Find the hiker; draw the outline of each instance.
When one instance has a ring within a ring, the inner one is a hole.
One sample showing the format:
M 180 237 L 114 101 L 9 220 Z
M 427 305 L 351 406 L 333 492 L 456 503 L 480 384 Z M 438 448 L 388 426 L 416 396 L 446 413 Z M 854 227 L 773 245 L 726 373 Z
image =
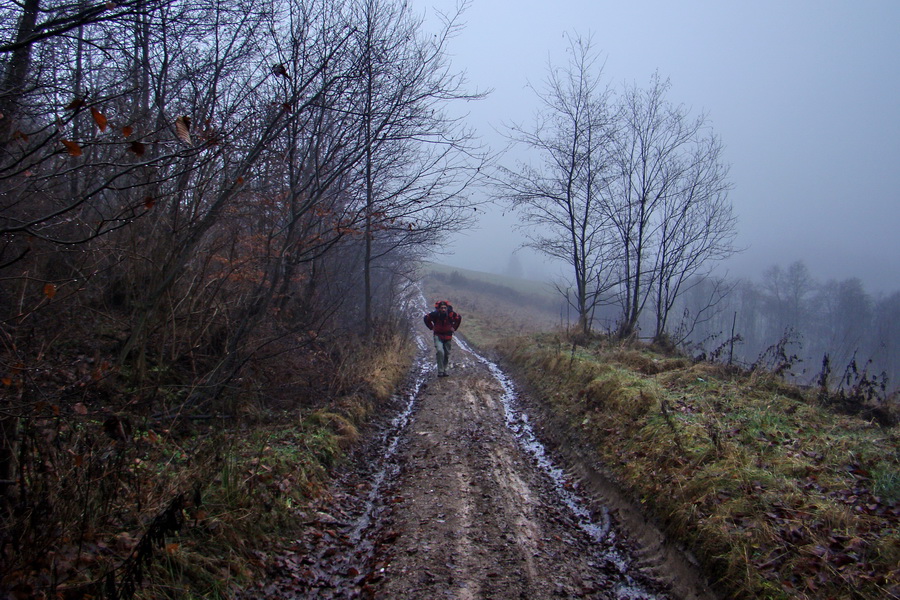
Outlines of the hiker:
M 438 373 L 438 377 L 444 377 L 448 376 L 447 370 L 453 334 L 458 328 L 461 323 L 461 316 L 455 312 L 447 300 L 440 300 L 435 303 L 435 310 L 425 315 L 424 320 L 427 327 L 434 332 L 434 340 L 436 351 L 436 357 Z

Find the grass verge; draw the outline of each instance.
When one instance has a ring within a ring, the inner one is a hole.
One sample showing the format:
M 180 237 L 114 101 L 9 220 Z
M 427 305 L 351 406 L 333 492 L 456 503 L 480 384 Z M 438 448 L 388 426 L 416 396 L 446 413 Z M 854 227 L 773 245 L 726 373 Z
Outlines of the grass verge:
M 786 384 L 771 375 L 741 372 L 720 366 L 656 354 L 647 349 L 597 342 L 577 348 L 559 335 L 546 334 L 507 340 L 496 348 L 524 376 L 549 410 L 583 441 L 672 537 L 684 543 L 701 561 L 712 583 L 730 598 L 900 598 L 900 485 L 900 431 L 852 417 L 837 415 L 819 406 L 814 395 Z
M 340 464 L 362 430 L 405 377 L 415 348 L 407 337 L 394 334 L 370 344 L 347 343 L 320 350 L 309 380 L 327 381 L 327 385 L 309 386 L 302 399 L 279 401 L 277 410 L 250 386 L 227 401 L 233 412 L 168 427 L 123 411 L 107 418 L 109 408 L 99 402 L 79 404 L 71 415 L 48 403 L 34 409 L 44 412 L 27 420 L 23 436 L 23 474 L 15 504 L 0 515 L 0 595 L 18 598 L 228 598 L 265 573 L 267 553 L 295 531 L 301 511 L 326 488 L 332 468 Z M 311 400 L 311 392 L 326 392 Z

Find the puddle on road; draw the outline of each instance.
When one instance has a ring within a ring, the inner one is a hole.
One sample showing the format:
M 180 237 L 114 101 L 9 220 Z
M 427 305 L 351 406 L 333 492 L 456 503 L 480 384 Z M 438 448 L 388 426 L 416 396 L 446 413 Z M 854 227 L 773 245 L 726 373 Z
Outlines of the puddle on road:
M 405 405 L 385 429 L 377 446 L 384 449 L 380 456 L 380 462 L 373 476 L 362 514 L 354 524 L 348 535 L 353 542 L 359 542 L 371 525 L 374 511 L 382 504 L 379 499 L 385 480 L 393 480 L 399 473 L 399 464 L 393 460 L 400 442 L 413 413 L 417 399 L 430 369 L 427 346 L 422 337 L 417 335 L 416 339 L 419 350 L 417 355 L 411 383 L 404 393 L 403 398 Z
M 566 486 L 567 481 L 564 471 L 554 463 L 543 444 L 537 438 L 528 416 L 519 406 L 518 393 L 509 377 L 494 363 L 477 353 L 461 339 L 456 338 L 460 347 L 488 367 L 495 379 L 503 388 L 501 402 L 504 408 L 506 424 L 524 449 L 553 483 L 554 490 L 559 498 L 571 511 L 575 517 L 580 528 L 596 543 L 605 549 L 600 555 L 616 566 L 623 579 L 615 591 L 620 600 L 658 600 L 659 597 L 642 589 L 629 574 L 630 563 L 620 554 L 615 545 L 616 537 L 607 508 L 603 507 L 599 516 L 593 516 L 582 498 Z
M 415 336 L 419 351 L 408 384 L 396 398 L 401 408 L 385 427 L 376 445 L 381 450 L 377 463 L 371 471 L 370 485 L 359 516 L 349 522 L 346 534 L 350 547 L 356 549 L 340 560 L 333 556 L 328 562 L 332 568 L 324 568 L 321 576 L 308 582 L 305 590 L 291 585 L 291 591 L 280 590 L 281 595 L 296 600 L 316 598 L 323 587 L 347 591 L 355 589 L 362 577 L 358 576 L 347 579 L 343 572 L 363 572 L 366 564 L 370 562 L 375 550 L 373 532 L 377 529 L 379 513 L 385 509 L 385 483 L 395 480 L 400 472 L 400 465 L 396 459 L 397 451 L 410 423 L 422 390 L 434 369 L 432 349 L 423 336 Z M 622 579 L 615 591 L 618 599 L 625 600 L 659 600 L 657 596 L 646 592 L 628 575 L 628 564 L 615 547 L 615 534 L 606 508 L 598 518 L 593 518 L 582 499 L 565 486 L 566 479 L 563 471 L 553 463 L 545 448 L 537 438 L 526 414 L 518 406 L 518 395 L 511 381 L 498 366 L 475 352 L 462 339 L 456 338 L 459 347 L 487 367 L 503 389 L 502 403 L 507 426 L 528 454 L 533 457 L 539 467 L 550 479 L 559 498 L 572 512 L 581 528 L 604 550 L 599 555 L 610 561 L 620 571 Z
M 659 600 L 658 596 L 644 590 L 629 574 L 629 562 L 618 550 L 615 543 L 616 536 L 607 508 L 603 508 L 599 515 L 592 515 L 584 500 L 567 486 L 567 479 L 563 470 L 557 466 L 535 434 L 527 414 L 519 408 L 518 393 L 509 377 L 494 363 L 480 355 L 460 338 L 455 338 L 459 347 L 487 367 L 503 390 L 501 401 L 507 426 L 527 453 L 552 482 L 554 490 L 560 500 L 573 514 L 579 526 L 602 550 L 599 555 L 615 566 L 623 579 L 614 591 L 620 600 Z M 394 457 L 414 412 L 421 391 L 434 367 L 431 347 L 422 336 L 415 336 L 419 350 L 411 379 L 402 396 L 402 408 L 385 429 L 378 446 L 384 449 L 374 473 L 362 513 L 351 527 L 348 536 L 354 543 L 364 542 L 384 504 L 382 494 L 385 481 L 392 481 L 399 475 L 400 467 Z

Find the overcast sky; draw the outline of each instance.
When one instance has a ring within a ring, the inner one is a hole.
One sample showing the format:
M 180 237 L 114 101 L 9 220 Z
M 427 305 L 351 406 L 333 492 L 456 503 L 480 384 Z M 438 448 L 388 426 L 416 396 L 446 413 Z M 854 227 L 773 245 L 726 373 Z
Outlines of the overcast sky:
M 604 63 L 604 77 L 616 89 L 626 82 L 646 85 L 655 71 L 672 82 L 667 100 L 690 107 L 692 115 L 705 111 L 715 132 L 722 138 L 734 188 L 730 196 L 738 221 L 738 245 L 748 249 L 728 262 L 729 274 L 758 280 L 767 266 L 804 260 L 815 279 L 860 277 L 870 292 L 900 290 L 900 0 L 732 1 L 474 0 L 464 15 L 465 28 L 451 46 L 453 65 L 468 74 L 470 89 L 494 89 L 487 99 L 469 105 L 471 122 L 488 145 L 499 150 L 505 142 L 494 130 L 510 120 L 529 122 L 537 105 L 527 82 L 539 87 L 546 76 L 548 60 L 561 65 L 565 61 L 566 33 L 591 35 Z M 451 253 L 440 261 L 481 270 L 504 270 L 511 252 L 522 242 L 510 230 L 515 217 L 488 210 L 478 228 L 454 238 Z M 448 10 L 453 0 L 422 0 L 432 9 Z

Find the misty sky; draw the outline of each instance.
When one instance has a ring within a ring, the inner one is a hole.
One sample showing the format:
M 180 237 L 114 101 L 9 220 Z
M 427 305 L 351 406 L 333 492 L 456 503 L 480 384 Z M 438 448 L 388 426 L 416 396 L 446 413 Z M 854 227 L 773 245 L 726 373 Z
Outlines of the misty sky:
M 804 260 L 815 279 L 860 277 L 870 292 L 900 290 L 900 65 L 900 0 L 732 1 L 510 0 L 474 0 L 464 15 L 466 27 L 450 46 L 454 68 L 467 71 L 470 89 L 494 89 L 487 99 L 469 104 L 470 121 L 490 147 L 500 150 L 506 142 L 495 130 L 510 121 L 530 122 L 537 102 L 526 84 L 542 85 L 549 60 L 561 65 L 565 62 L 566 32 L 592 36 L 604 63 L 604 78 L 617 90 L 625 82 L 646 85 L 654 71 L 673 82 L 667 100 L 690 108 L 693 116 L 704 110 L 715 132 L 722 138 L 734 188 L 730 195 L 738 221 L 738 245 L 748 249 L 728 262 L 729 275 L 759 280 L 766 266 Z M 502 271 L 521 240 L 510 229 L 516 217 L 489 209 L 477 229 L 453 238 L 451 254 L 438 260 L 467 268 Z M 428 10 L 448 10 L 453 0 L 431 0 Z M 526 274 L 540 275 L 533 267 Z

